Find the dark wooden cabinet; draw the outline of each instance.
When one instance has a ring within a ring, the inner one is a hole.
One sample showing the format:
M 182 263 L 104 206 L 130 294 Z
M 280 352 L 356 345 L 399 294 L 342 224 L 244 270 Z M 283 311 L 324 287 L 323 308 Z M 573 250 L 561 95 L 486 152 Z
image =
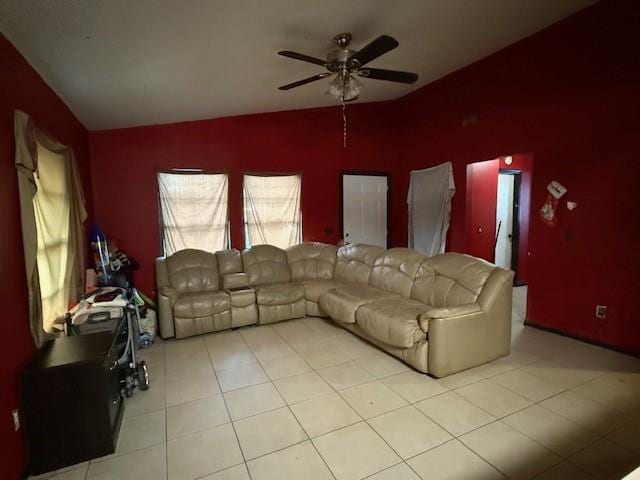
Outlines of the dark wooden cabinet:
M 120 350 L 118 335 L 106 332 L 80 336 L 58 338 L 44 345 L 21 374 L 21 398 L 31 474 L 39 474 L 109 454 L 114 452 L 124 409 L 124 402 L 120 392 L 117 362 Z

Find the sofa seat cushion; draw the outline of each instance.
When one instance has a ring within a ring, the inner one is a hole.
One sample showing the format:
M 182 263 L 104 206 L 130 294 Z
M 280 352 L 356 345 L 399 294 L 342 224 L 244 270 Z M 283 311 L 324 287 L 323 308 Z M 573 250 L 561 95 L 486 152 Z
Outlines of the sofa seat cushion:
M 309 300 L 314 302 L 318 302 L 320 296 L 327 291 L 340 287 L 344 286 L 344 283 L 332 280 L 317 279 L 319 280 L 308 280 L 301 282 L 304 287 L 306 300 Z
M 216 314 L 230 309 L 229 295 L 225 292 L 219 291 L 210 291 L 208 292 L 194 292 L 181 294 L 174 303 L 174 316 L 184 318 L 197 318 Z
M 386 344 L 397 347 L 408 348 L 418 342 L 426 339 L 426 334 L 420 326 L 419 317 L 429 306 L 414 300 L 403 298 L 384 298 L 361 306 L 356 313 L 356 323 L 370 336 Z
M 360 306 L 377 300 L 383 298 L 395 297 L 400 298 L 397 294 L 389 292 L 366 285 L 358 284 L 351 284 L 328 291 L 320 295 L 319 299 L 319 303 L 323 310 L 333 319 L 346 323 L 356 323 L 356 312 Z
M 280 283 L 276 284 L 266 285 L 255 287 L 257 302 L 260 305 L 285 305 L 297 302 L 304 299 L 305 291 L 302 285 L 295 283 Z

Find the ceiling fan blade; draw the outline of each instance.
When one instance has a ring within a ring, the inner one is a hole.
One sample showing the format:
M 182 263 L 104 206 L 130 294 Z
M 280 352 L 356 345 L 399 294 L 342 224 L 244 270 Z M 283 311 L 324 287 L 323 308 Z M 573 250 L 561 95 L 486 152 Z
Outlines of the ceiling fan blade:
M 316 75 L 279 87 L 279 90 L 287 90 L 319 80 L 327 77 L 333 74 L 328 72 Z
M 391 70 L 372 68 L 364 68 L 355 72 L 361 77 L 395 82 L 409 84 L 415 83 L 418 79 L 418 75 L 414 73 L 408 72 Z
M 326 61 L 319 59 L 306 55 L 299 53 L 291 51 L 281 51 L 277 53 L 280 54 L 279 55 L 298 60 L 322 66 L 326 66 Z
M 351 69 L 363 66 L 373 60 L 397 47 L 399 45 L 398 41 L 391 37 L 386 35 L 382 35 L 377 38 L 361 49 L 348 59 L 348 64 Z

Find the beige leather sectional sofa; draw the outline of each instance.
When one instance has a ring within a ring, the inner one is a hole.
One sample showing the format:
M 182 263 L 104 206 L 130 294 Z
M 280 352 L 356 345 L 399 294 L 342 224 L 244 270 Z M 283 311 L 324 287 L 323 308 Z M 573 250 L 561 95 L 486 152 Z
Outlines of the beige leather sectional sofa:
M 347 245 L 339 248 L 321 243 L 305 243 L 284 250 L 268 245 L 259 245 L 244 251 L 230 250 L 213 254 L 196 250 L 186 250 L 156 260 L 160 328 L 161 336 L 179 338 L 257 323 L 264 324 L 308 315 L 330 317 L 339 325 L 376 345 L 422 372 L 442 377 L 507 355 L 510 351 L 512 272 L 467 255 L 451 253 L 428 257 L 412 249 L 404 248 L 385 249 L 366 245 Z

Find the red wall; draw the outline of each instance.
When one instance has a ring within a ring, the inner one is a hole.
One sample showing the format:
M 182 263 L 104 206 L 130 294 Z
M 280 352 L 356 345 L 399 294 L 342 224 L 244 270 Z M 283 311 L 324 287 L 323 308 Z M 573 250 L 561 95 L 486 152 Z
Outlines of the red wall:
M 531 200 L 531 190 L 533 170 L 533 157 L 529 154 L 518 154 L 511 155 L 512 159 L 511 165 L 505 165 L 503 157 L 500 161 L 500 169 L 506 169 L 519 170 L 521 174 L 519 214 L 519 225 L 520 229 L 519 236 L 518 264 L 516 274 L 516 282 L 519 284 L 528 284 L 529 244 L 529 233 L 531 217 L 537 215 L 538 209 L 532 209 Z
M 406 245 L 406 196 L 409 171 L 452 160 L 458 191 L 454 199 L 449 250 L 465 250 L 466 164 L 515 152 L 532 152 L 536 162 L 532 185 L 529 276 L 529 321 L 640 353 L 640 324 L 634 320 L 640 308 L 637 286 L 640 200 L 635 183 L 640 173 L 640 94 L 640 9 L 634 0 L 603 2 L 479 62 L 446 77 L 396 102 L 349 106 L 350 148 L 342 150 L 340 114 L 337 108 L 258 115 L 161 126 L 90 133 L 96 218 L 103 228 L 144 265 L 138 276 L 140 286 L 149 293 L 153 288 L 153 259 L 159 252 L 155 175 L 158 168 L 195 167 L 229 171 L 233 245 L 242 248 L 241 176 L 244 171 L 303 171 L 304 239 L 334 242 L 338 240 L 338 172 L 343 169 L 391 170 L 392 174 L 392 245 Z M 26 322 L 27 310 L 16 178 L 13 163 L 13 108 L 19 108 L 34 116 L 39 125 L 75 149 L 91 210 L 89 150 L 86 130 L 9 43 L 0 34 L 0 206 L 4 228 L 0 241 L 0 268 L 6 280 L 0 292 L 8 332 L 0 337 L 0 477 L 14 479 L 25 461 L 19 434 L 12 431 L 9 411 L 17 406 L 15 373 L 34 350 Z M 536 212 L 546 196 L 544 186 L 554 178 L 569 188 L 567 199 L 577 201 L 580 207 L 571 213 L 561 204 L 559 226 L 551 229 L 538 220 Z M 609 318 L 603 322 L 595 321 L 595 302 L 609 305 Z M 479 123 L 462 128 L 462 118 L 476 112 Z
M 141 268 L 136 275 L 136 285 L 149 294 L 155 289 L 153 259 L 160 254 L 156 172 L 163 169 L 191 167 L 228 172 L 230 176 L 230 213 L 232 245 L 243 249 L 242 218 L 242 174 L 248 172 L 303 172 L 302 199 L 304 240 L 336 243 L 339 239 L 339 172 L 345 168 L 387 172 L 397 157 L 392 139 L 395 128 L 390 112 L 391 103 L 348 106 L 348 147 L 344 150 L 342 142 L 342 117 L 338 107 L 245 116 L 158 126 L 91 132 L 90 136 L 96 220 L 108 236 L 114 239 L 122 249 L 139 261 Z
M 536 165 L 533 175 L 528 274 L 529 288 L 528 321 L 640 353 L 640 323 L 635 320 L 640 307 L 637 277 L 640 266 L 640 227 L 637 221 L 640 203 L 636 185 L 640 172 L 640 91 L 640 7 L 636 1 L 604 1 L 570 18 L 409 95 L 397 102 L 397 112 L 404 128 L 397 144 L 402 158 L 394 172 L 394 197 L 398 206 L 408 185 L 408 171 L 452 160 L 458 190 L 454 199 L 449 249 L 465 249 L 465 170 L 468 163 L 518 152 L 531 152 Z M 547 227 L 536 215 L 546 196 L 545 185 L 555 178 L 570 190 L 561 203 L 558 228 Z M 406 211 L 399 208 L 394 217 L 394 237 L 399 244 L 406 240 Z M 607 321 L 597 321 L 594 314 L 596 302 L 610 306 Z M 477 114 L 478 124 L 463 127 L 461 122 L 472 113 Z M 566 208 L 566 200 L 578 201 L 579 207 L 571 213 Z
M 90 211 L 92 210 L 88 137 L 87 131 L 64 104 L 5 38 L 0 33 L 0 138 L 0 217 L 2 221 L 2 233 L 0 237 L 0 270 L 3 278 L 0 290 L 0 303 L 3 307 L 2 322 L 5 330 L 0 337 L 0 479 L 15 479 L 22 470 L 26 461 L 20 432 L 14 432 L 10 412 L 18 406 L 17 389 L 17 372 L 33 353 L 35 349 L 28 325 L 28 307 L 16 173 L 14 165 L 14 148 L 13 115 L 14 109 L 20 109 L 31 115 L 39 126 L 47 131 L 62 143 L 72 145 L 76 154 Z
M 512 163 L 508 165 L 504 163 L 504 157 L 468 164 L 466 171 L 466 193 L 465 208 L 466 220 L 465 224 L 466 232 L 465 252 L 493 262 L 495 258 L 495 243 L 497 191 L 498 175 L 501 170 L 517 170 L 521 172 L 520 180 L 519 213 L 518 222 L 520 228 L 518 250 L 518 264 L 516 268 L 516 284 L 527 284 L 528 260 L 528 241 L 531 210 L 531 185 L 533 169 L 533 157 L 528 154 L 511 155 Z
M 467 166 L 466 175 L 466 243 L 465 251 L 470 254 L 494 262 L 495 252 L 496 211 L 497 197 L 497 190 L 499 163 L 498 159 L 474 163 Z
M 342 169 L 391 170 L 392 245 L 406 245 L 408 171 L 452 160 L 457 186 L 448 249 L 463 252 L 466 247 L 466 166 L 470 163 L 520 152 L 530 152 L 535 159 L 535 174 L 531 180 L 531 213 L 527 273 L 529 288 L 528 321 L 640 353 L 640 324 L 633 320 L 640 306 L 635 289 L 640 260 L 637 250 L 640 234 L 636 219 L 640 196 L 633 194 L 640 167 L 638 160 L 640 117 L 640 29 L 640 10 L 633 0 L 603 2 L 392 103 L 350 106 L 350 146 L 342 150 L 338 108 L 266 114 L 160 126 L 90 133 L 96 215 L 100 225 L 143 265 L 137 282 L 147 293 L 153 290 L 153 259 L 159 252 L 155 171 L 162 168 L 197 167 L 230 172 L 232 238 L 234 246 L 242 248 L 241 176 L 244 171 L 303 171 L 304 239 L 334 242 L 338 239 L 338 172 Z M 569 213 L 562 202 L 559 227 L 551 228 L 539 221 L 536 213 L 546 196 L 545 185 L 554 178 L 569 187 L 568 199 L 579 202 L 578 210 Z M 595 321 L 595 303 L 609 305 L 609 318 L 604 322 Z M 478 123 L 463 127 L 463 119 L 475 112 Z

